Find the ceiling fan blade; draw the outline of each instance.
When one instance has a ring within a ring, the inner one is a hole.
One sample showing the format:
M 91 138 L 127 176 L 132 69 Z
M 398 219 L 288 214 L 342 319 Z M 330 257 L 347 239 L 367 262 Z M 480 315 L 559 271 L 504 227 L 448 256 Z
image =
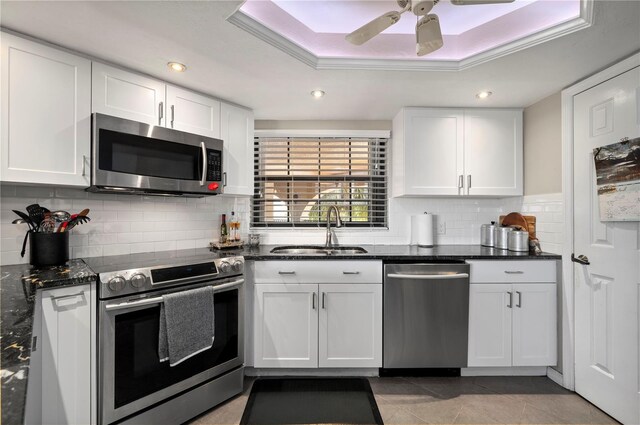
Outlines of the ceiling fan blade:
M 490 4 L 507 3 L 511 3 L 515 1 L 516 0 L 450 0 L 453 5 L 471 5 Z
M 416 25 L 416 52 L 418 56 L 423 56 L 436 50 L 437 50 L 443 46 L 443 39 L 438 16 L 434 14 L 429 14 L 420 19 Z
M 346 40 L 355 45 L 361 45 L 368 41 L 372 38 L 399 21 L 401 16 L 401 12 L 394 11 L 388 12 L 364 25 L 346 36 Z

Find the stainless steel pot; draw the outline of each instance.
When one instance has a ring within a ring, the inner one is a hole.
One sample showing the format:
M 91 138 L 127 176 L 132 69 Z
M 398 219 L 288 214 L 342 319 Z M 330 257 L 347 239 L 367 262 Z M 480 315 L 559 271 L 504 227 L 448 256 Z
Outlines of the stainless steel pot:
M 521 252 L 529 252 L 529 233 L 526 231 L 513 230 L 508 233 L 508 250 L 512 251 Z
M 513 231 L 513 227 L 506 227 L 500 226 L 502 227 L 497 227 L 496 232 L 497 234 L 495 247 L 499 249 L 504 249 L 504 250 L 508 249 L 508 240 L 509 234 Z
M 493 221 L 491 224 L 481 224 L 481 245 L 483 246 L 494 247 L 496 243 L 496 235 L 497 227 Z

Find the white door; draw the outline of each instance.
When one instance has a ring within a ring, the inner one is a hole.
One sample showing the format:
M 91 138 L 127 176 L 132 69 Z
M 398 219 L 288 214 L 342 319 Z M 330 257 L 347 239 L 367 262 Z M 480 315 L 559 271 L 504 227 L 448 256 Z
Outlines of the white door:
M 92 63 L 92 112 L 95 112 L 154 125 L 165 126 L 165 86 L 163 82 L 96 62 Z
M 318 299 L 317 292 L 318 286 L 314 284 L 255 284 L 254 318 L 255 352 L 254 367 L 309 367 L 314 368 L 318 366 Z
M 526 284 L 513 284 L 512 328 L 512 366 L 555 366 L 557 362 L 557 323 L 556 300 L 557 288 L 556 284 L 530 283 Z
M 614 143 L 625 137 L 639 137 L 638 91 L 640 86 L 640 70 L 636 68 L 617 77 L 602 83 L 574 97 L 574 151 L 573 155 L 574 173 L 574 255 L 587 255 L 591 265 L 574 264 L 575 289 L 575 388 L 578 393 L 624 424 L 640 424 L 638 313 L 640 274 L 638 243 L 640 239 L 638 222 L 600 222 L 599 215 L 595 171 L 592 149 Z
M 46 424 L 91 424 L 92 389 L 91 384 L 92 356 L 91 349 L 92 321 L 91 292 L 88 284 L 80 287 L 70 287 L 44 291 L 42 297 L 42 340 L 40 344 L 42 360 L 42 414 Z
M 88 187 L 90 183 L 91 103 L 91 62 L 83 58 L 7 34 L 2 32 L 1 96 L 2 100 L 1 109 L 2 142 L 0 179 L 5 182 L 52 184 Z
M 511 366 L 512 362 L 512 309 L 513 301 L 511 294 L 511 284 L 470 284 L 468 367 L 485 366 Z
M 493 110 L 471 109 L 464 112 L 464 165 L 466 194 L 473 195 L 512 196 L 523 194 L 523 153 L 522 110 Z
M 319 321 L 319 367 L 364 367 L 377 368 L 382 367 L 382 284 L 320 284 L 319 289 L 320 306 Z
M 200 135 L 220 139 L 220 102 L 214 99 L 173 86 L 167 86 L 166 90 L 167 114 L 167 127 L 173 128 L 179 130 Z
M 405 136 L 404 144 L 405 168 L 405 194 L 412 195 L 462 195 L 461 178 L 463 171 L 463 110 L 444 109 L 407 108 L 404 117 L 405 122 L 404 126 Z
M 249 110 L 222 103 L 221 108 L 221 138 L 224 143 L 223 167 L 224 171 L 224 193 L 231 195 L 253 195 L 254 184 L 253 179 L 254 170 L 253 165 L 254 122 L 253 113 Z

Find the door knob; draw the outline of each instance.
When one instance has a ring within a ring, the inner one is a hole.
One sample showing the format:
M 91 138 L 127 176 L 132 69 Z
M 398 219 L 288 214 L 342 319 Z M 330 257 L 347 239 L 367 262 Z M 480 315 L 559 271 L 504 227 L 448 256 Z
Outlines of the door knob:
M 589 258 L 584 255 L 580 255 L 577 257 L 576 258 L 572 252 L 571 257 L 571 261 L 579 264 L 586 265 L 590 265 L 590 263 Z

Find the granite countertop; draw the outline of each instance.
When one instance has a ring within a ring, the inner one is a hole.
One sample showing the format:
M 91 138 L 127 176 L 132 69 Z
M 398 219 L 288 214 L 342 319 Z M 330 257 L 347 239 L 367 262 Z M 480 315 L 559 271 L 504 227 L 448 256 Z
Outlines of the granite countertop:
M 23 423 L 32 336 L 35 294 L 37 290 L 77 285 L 95 282 L 97 275 L 81 260 L 70 260 L 65 266 L 37 269 L 27 264 L 4 266 L 0 267 L 0 288 L 1 306 L 0 343 L 2 351 L 0 358 L 2 368 L 1 373 L 2 423 L 10 424 Z
M 431 248 L 423 248 L 413 245 L 358 245 L 367 250 L 367 253 L 359 254 L 328 254 L 310 255 L 274 254 L 270 251 L 278 245 L 260 245 L 262 246 L 243 249 L 238 255 L 243 255 L 246 260 L 299 260 L 322 259 L 378 259 L 386 261 L 462 261 L 468 259 L 532 260 L 560 260 L 561 256 L 556 254 L 548 253 L 535 254 L 527 252 L 515 252 L 476 245 L 438 245 Z

